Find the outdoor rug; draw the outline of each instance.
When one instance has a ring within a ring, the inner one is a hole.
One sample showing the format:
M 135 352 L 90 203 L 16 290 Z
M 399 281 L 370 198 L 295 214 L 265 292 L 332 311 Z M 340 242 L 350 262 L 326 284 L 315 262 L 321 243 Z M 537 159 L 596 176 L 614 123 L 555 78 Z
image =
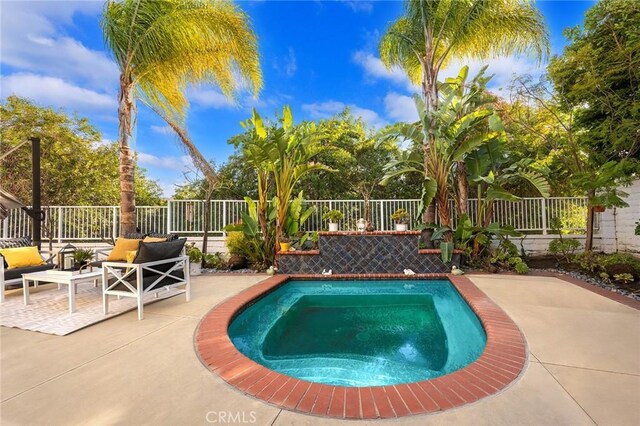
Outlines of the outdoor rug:
M 78 286 L 76 297 L 76 312 L 70 314 L 68 310 L 68 287 L 64 284 L 60 290 L 54 285 L 49 289 L 41 289 L 30 292 L 30 304 L 25 307 L 21 291 L 5 298 L 5 302 L 0 305 L 0 325 L 10 327 L 63 336 L 110 318 L 117 316 L 137 308 L 136 298 L 123 298 L 119 300 L 114 296 L 109 297 L 109 315 L 103 315 L 101 286 L 95 287 L 89 284 Z M 157 298 L 153 295 L 147 295 L 144 300 L 145 304 L 169 298 L 184 293 L 184 290 L 170 289 L 159 293 Z

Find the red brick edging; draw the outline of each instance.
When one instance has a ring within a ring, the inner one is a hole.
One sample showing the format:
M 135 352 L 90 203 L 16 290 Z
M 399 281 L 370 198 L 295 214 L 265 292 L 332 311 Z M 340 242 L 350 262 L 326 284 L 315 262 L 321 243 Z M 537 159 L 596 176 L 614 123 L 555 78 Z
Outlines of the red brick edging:
M 409 276 L 392 274 L 372 274 L 368 276 L 356 275 L 345 275 L 325 277 L 315 275 L 297 276 L 275 276 L 259 283 L 236 295 L 212 309 L 202 320 L 195 333 L 195 347 L 202 363 L 228 383 L 244 393 L 281 408 L 301 413 L 338 418 L 356 419 L 392 418 L 425 413 L 435 413 L 464 405 L 497 393 L 518 378 L 524 368 L 527 356 L 526 344 L 520 331 L 513 321 L 492 301 L 467 278 L 448 274 L 429 274 Z M 414 383 L 371 387 L 347 387 L 308 382 L 281 374 L 256 363 L 242 354 L 235 348 L 228 335 L 228 327 L 235 314 L 257 297 L 279 286 L 291 278 L 302 279 L 344 279 L 353 278 L 398 278 L 407 279 L 448 278 L 478 316 L 487 334 L 487 342 L 483 353 L 476 361 L 453 373 L 433 379 Z

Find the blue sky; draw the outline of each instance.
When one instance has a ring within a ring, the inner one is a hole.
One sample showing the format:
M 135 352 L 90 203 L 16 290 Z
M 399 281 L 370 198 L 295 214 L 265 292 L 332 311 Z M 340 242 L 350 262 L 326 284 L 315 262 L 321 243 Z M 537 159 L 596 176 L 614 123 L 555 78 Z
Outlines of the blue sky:
M 374 127 L 416 117 L 411 96 L 416 90 L 399 70 L 386 71 L 376 52 L 376 46 L 387 25 L 402 12 L 402 3 L 398 1 L 243 1 L 238 3 L 250 16 L 258 39 L 265 87 L 256 100 L 242 92 L 235 104 L 228 102 L 214 86 L 194 87 L 189 90 L 190 107 L 187 124 L 193 140 L 208 159 L 223 163 L 234 150 L 226 141 L 241 130 L 239 122 L 249 118 L 251 107 L 256 107 L 263 116 L 272 116 L 286 104 L 291 104 L 295 120 L 327 118 L 343 110 L 345 106 Z M 3 99 L 11 93 L 26 97 L 39 104 L 59 108 L 88 117 L 102 131 L 104 140 L 115 140 L 117 136 L 117 99 L 118 69 L 105 49 L 99 22 L 103 1 L 19 1 L 3 0 L 0 4 L 0 95 Z M 167 127 L 144 106 L 139 105 L 134 145 L 139 157 L 139 164 L 148 170 L 151 177 L 159 181 L 167 196 L 172 195 L 175 184 L 183 182 L 183 172 L 191 164 Z M 537 6 L 544 15 L 550 30 L 553 53 L 560 53 L 566 41 L 562 33 L 564 28 L 582 23 L 585 11 L 593 5 L 594 1 L 538 1 Z M 508 83 L 514 73 L 540 74 L 545 67 L 524 56 L 490 60 L 489 72 L 495 74 L 491 88 L 497 92 Z M 455 73 L 463 63 L 453 63 L 444 75 Z M 482 63 L 470 63 L 471 72 L 480 68 Z

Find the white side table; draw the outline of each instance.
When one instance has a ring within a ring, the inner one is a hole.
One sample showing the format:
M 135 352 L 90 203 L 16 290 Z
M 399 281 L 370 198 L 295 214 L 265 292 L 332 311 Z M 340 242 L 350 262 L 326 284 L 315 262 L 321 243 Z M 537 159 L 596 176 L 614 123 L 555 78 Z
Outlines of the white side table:
M 31 273 L 23 274 L 23 288 L 24 304 L 29 305 L 29 281 L 33 282 L 37 286 L 39 282 L 57 283 L 59 289 L 61 284 L 68 285 L 69 309 L 69 313 L 74 313 L 76 309 L 76 303 L 75 296 L 77 292 L 77 285 L 81 283 L 93 282 L 95 287 L 102 282 L 102 268 L 93 268 L 93 271 L 73 274 L 71 272 L 50 270 Z

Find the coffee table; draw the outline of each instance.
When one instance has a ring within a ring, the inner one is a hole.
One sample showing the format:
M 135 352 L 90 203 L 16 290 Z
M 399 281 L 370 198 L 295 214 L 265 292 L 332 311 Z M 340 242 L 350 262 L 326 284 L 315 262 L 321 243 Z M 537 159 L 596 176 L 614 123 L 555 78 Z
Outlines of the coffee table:
M 40 282 L 57 283 L 59 288 L 63 284 L 68 286 L 69 308 L 69 313 L 74 313 L 76 309 L 76 303 L 75 296 L 77 292 L 77 285 L 81 283 L 93 282 L 95 286 L 102 282 L 102 268 L 95 268 L 90 272 L 85 272 L 72 274 L 71 272 L 50 270 L 24 274 L 22 275 L 23 283 L 23 288 L 24 304 L 29 305 L 29 282 L 32 281 L 36 285 Z

